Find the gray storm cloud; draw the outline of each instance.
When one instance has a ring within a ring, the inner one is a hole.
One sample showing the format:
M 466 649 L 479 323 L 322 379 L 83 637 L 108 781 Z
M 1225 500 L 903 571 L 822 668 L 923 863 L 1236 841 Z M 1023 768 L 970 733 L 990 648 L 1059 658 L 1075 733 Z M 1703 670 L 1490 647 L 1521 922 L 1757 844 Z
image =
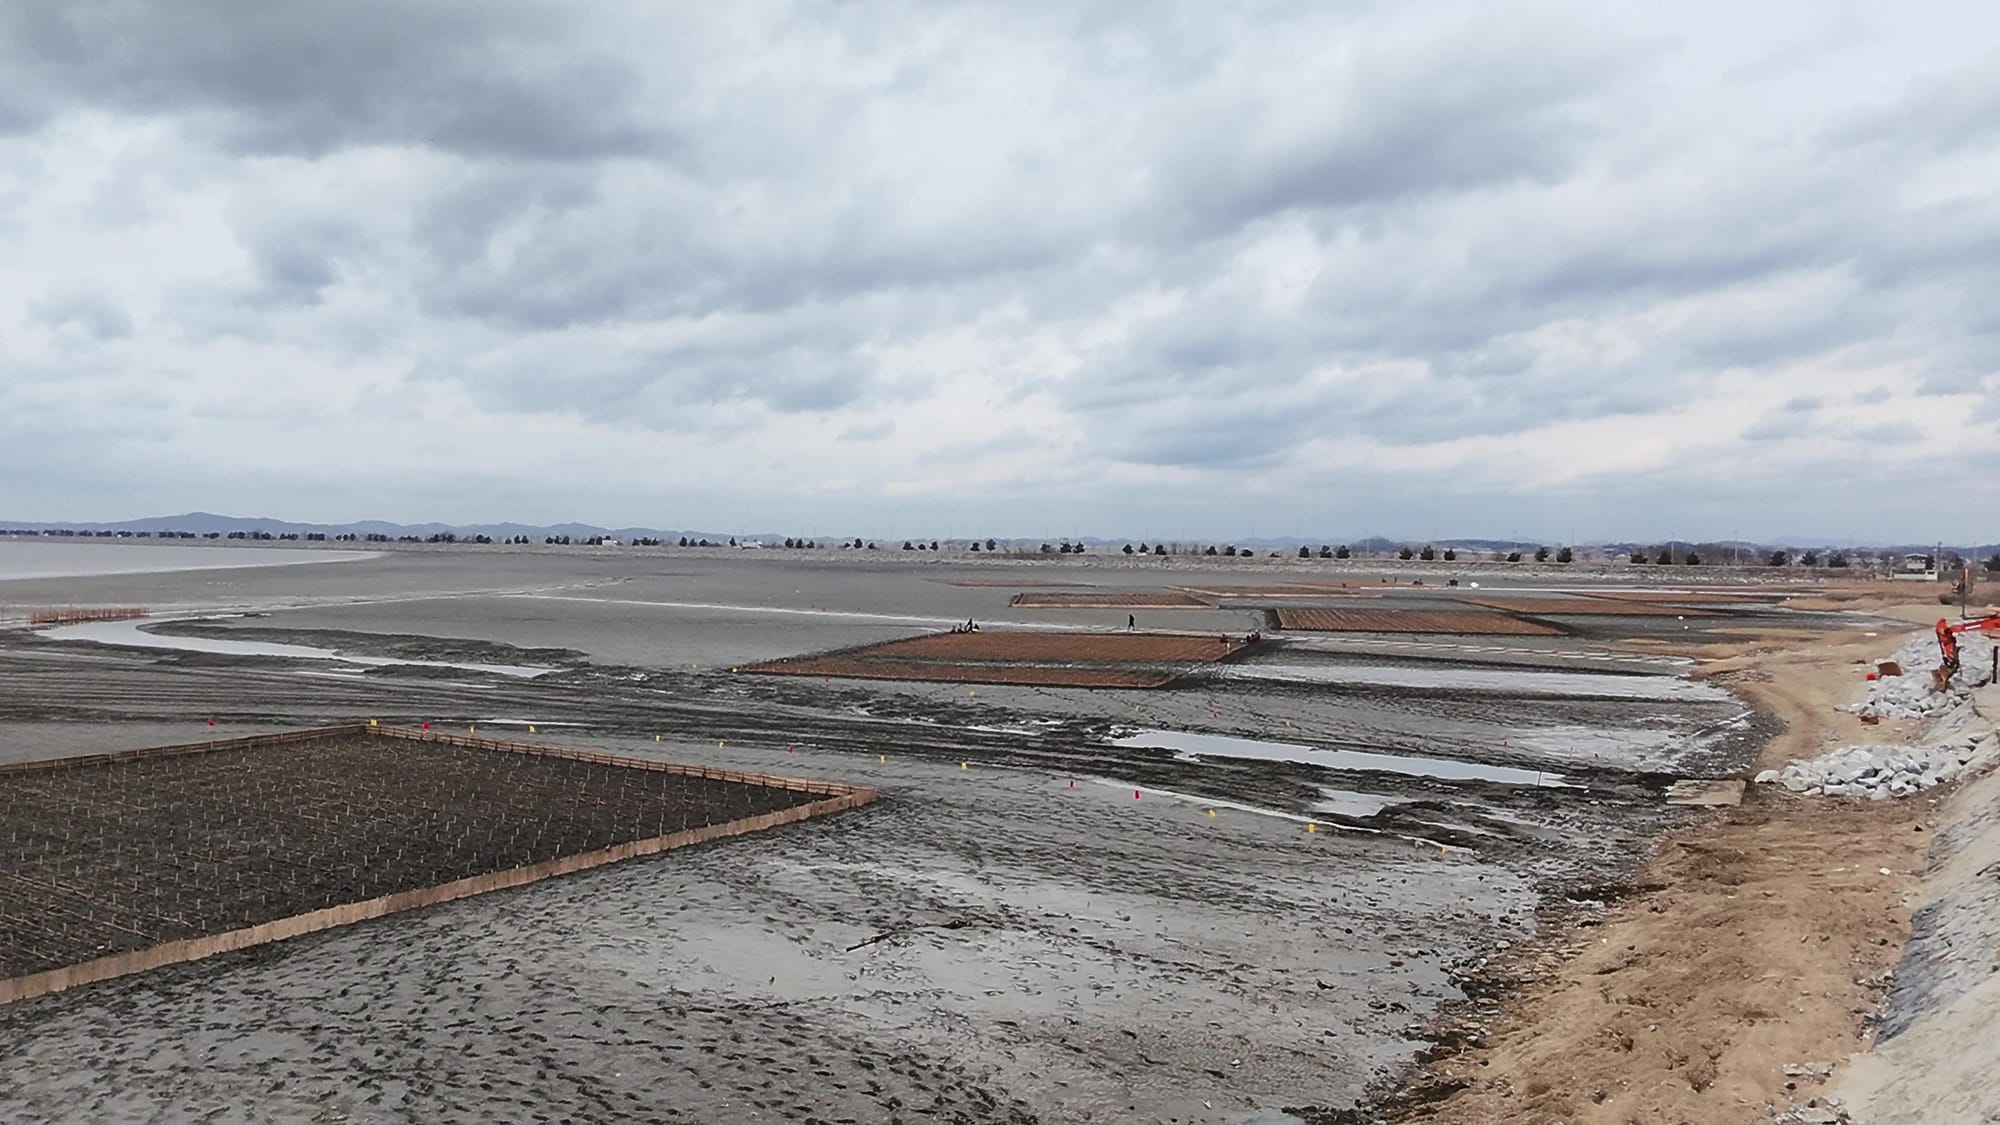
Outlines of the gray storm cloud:
M 821 482 L 813 508 L 885 532 L 981 506 L 1025 533 L 1103 519 L 1106 531 L 1481 533 L 1552 518 L 1551 495 L 1613 535 L 1648 535 L 1643 520 L 1849 531 L 1871 457 L 1970 456 L 2000 444 L 2000 81 L 1992 15 L 1921 7 L 1867 27 L 1808 3 L 1738 15 L 1699 6 L 1641 13 L 1522 5 L 739 5 L 104 3 L 23 1 L 0 15 L 0 430 L 28 517 L 259 506 L 293 495 L 318 517 L 635 519 L 663 508 L 762 525 L 797 510 L 789 481 Z M 1882 534 L 1917 534 L 1958 505 L 1884 504 Z M 358 434 L 372 450 L 366 488 L 342 483 Z M 487 511 L 430 512 L 436 495 L 475 496 Z M 92 473 L 59 472 L 90 441 Z M 107 501 L 102 474 L 142 483 Z

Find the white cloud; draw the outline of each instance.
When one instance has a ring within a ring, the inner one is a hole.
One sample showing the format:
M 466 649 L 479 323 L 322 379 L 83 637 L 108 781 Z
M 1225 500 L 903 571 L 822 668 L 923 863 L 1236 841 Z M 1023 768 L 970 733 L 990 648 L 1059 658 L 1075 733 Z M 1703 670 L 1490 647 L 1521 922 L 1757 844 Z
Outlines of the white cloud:
M 1989 15 L 1813 5 L 1578 10 L 1537 4 L 913 8 L 741 5 L 692 17 L 686 9 L 386 2 L 340 16 L 213 0 L 206 11 L 30 0 L 0 15 L 0 448 L 15 518 L 88 518 L 203 507 L 315 518 L 592 520 L 917 535 L 954 521 L 964 533 L 1305 534 L 1571 532 L 1580 519 L 1606 537 L 1792 530 L 1869 506 L 1871 474 L 1986 456 L 2000 437 L 2000 150 Z M 1923 537 L 2000 497 L 1979 477 L 1868 512 L 1884 537 Z

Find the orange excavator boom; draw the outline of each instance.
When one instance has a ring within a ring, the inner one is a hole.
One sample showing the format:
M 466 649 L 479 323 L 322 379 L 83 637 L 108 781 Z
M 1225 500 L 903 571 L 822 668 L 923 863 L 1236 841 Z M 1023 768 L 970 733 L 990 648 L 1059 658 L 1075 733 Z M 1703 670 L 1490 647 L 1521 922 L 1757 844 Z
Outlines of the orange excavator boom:
M 2000 632 L 2000 614 L 1994 614 L 1984 618 L 1955 623 L 1940 618 L 1935 627 L 1935 633 L 1940 647 L 1941 657 L 1940 667 L 1933 673 L 1936 689 L 1943 692 L 1960 668 L 1960 658 L 1957 634 L 1971 632 Z

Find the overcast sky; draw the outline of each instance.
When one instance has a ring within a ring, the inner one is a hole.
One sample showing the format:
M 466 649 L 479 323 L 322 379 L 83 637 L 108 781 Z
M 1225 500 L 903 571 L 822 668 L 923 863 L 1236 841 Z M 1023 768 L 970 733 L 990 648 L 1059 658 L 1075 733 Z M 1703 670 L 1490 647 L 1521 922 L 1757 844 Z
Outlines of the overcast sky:
M 705 4 L 7 0 L 0 12 L 0 519 L 115 519 L 199 509 L 304 520 L 520 521 L 887 535 L 1389 536 L 2000 538 L 2000 10 L 1990 5 L 1330 3 Z

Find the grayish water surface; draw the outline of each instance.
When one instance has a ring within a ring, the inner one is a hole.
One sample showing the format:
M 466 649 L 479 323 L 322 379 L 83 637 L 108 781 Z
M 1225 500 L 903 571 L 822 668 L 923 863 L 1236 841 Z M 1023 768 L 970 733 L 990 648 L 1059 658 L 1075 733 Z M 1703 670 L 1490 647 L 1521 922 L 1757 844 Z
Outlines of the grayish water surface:
M 527 678 L 545 675 L 555 669 L 533 666 L 421 660 L 341 654 L 332 650 L 310 646 L 159 634 L 141 628 L 142 621 L 130 620 L 85 623 L 48 629 L 42 635 L 53 641 L 87 641 L 122 646 L 238 656 L 335 661 L 367 667 L 398 665 L 445 668 Z
M 376 557 L 374 552 L 333 550 L 213 546 L 182 546 L 120 543 L 95 543 L 0 540 L 0 581 L 28 579 L 163 573 L 216 569 L 237 569 L 351 561 Z

